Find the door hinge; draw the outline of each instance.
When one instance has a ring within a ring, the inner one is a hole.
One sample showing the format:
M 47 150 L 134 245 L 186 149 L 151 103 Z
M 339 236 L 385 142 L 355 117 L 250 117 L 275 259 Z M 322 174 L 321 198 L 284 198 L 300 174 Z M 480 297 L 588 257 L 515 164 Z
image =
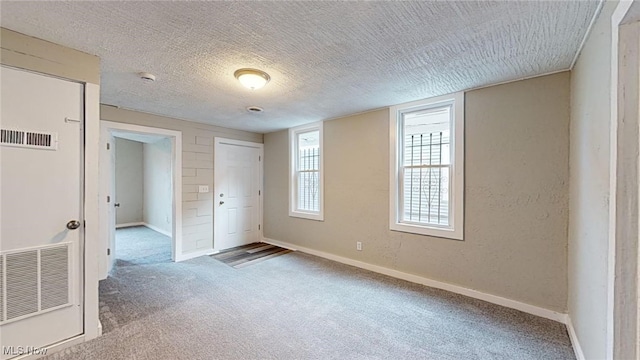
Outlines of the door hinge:
M 261 190 L 259 190 L 258 193 L 259 197 L 261 194 Z
M 86 220 L 83 220 L 83 225 L 86 229 Z
M 261 161 L 261 156 L 259 156 L 259 161 Z
M 111 202 L 110 201 L 110 196 L 107 196 L 107 203 Z
M 110 150 L 110 143 L 107 143 L 106 146 L 107 150 Z
M 107 251 L 107 252 L 108 257 L 111 253 L 110 248 L 108 248 Z
M 261 225 L 259 223 L 258 228 L 259 231 L 261 229 Z

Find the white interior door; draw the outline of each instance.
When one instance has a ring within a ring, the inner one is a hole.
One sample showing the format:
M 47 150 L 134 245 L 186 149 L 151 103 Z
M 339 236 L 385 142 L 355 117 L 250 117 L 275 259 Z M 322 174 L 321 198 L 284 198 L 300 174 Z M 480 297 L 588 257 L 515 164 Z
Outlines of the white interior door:
M 115 143 L 113 134 L 103 125 L 101 125 L 100 134 L 100 153 L 99 170 L 100 174 L 99 178 L 100 198 L 100 212 L 107 215 L 100 224 L 100 232 L 101 253 L 99 258 L 100 264 L 100 279 L 106 279 L 115 262 L 115 226 L 116 222 L 115 209 Z
M 0 289 L 0 334 L 5 351 L 0 354 L 0 358 L 7 359 L 19 354 L 18 346 L 43 347 L 81 334 L 83 330 L 82 276 L 83 272 L 83 135 L 83 85 L 37 74 L 0 66 L 1 97 L 0 180 Z
M 108 248 L 106 249 L 107 257 L 107 273 L 111 272 L 116 260 L 116 241 L 115 237 L 116 233 L 116 192 L 115 169 L 116 165 L 115 148 L 115 139 L 113 135 L 110 131 L 105 131 L 104 135 L 106 138 L 107 145 L 105 146 L 107 159 L 106 164 L 109 176 L 108 181 L 108 192 L 107 199 L 105 199 L 108 213 L 108 228 L 107 232 L 108 236 Z
M 261 164 L 262 149 L 261 144 L 256 144 L 223 139 L 216 139 L 215 146 L 215 185 L 214 202 L 215 218 L 214 223 L 215 229 L 214 250 L 222 250 L 258 241 L 261 228 L 261 217 L 260 200 L 262 188 L 261 171 Z

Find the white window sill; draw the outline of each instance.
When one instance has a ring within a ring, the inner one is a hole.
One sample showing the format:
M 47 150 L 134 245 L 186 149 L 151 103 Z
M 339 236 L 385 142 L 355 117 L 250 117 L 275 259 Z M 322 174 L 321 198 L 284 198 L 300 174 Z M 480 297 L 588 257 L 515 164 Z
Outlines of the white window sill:
M 324 217 L 322 213 L 309 213 L 297 211 L 290 211 L 289 214 L 290 217 L 294 217 L 318 221 L 324 221 Z
M 429 236 L 449 239 L 463 241 L 463 233 L 462 229 L 448 229 L 435 227 L 431 227 L 418 225 L 414 225 L 401 223 L 391 223 L 390 226 L 390 230 Z

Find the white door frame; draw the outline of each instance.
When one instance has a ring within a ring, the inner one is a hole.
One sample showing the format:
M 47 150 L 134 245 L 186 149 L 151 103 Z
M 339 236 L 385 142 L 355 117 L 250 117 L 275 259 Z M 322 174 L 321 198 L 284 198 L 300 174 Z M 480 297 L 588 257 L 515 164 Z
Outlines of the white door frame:
M 258 241 L 262 241 L 264 228 L 263 215 L 264 183 L 264 171 L 263 167 L 264 161 L 264 144 L 260 143 L 230 139 L 226 138 L 216 137 L 214 139 L 214 190 L 213 188 L 214 196 L 213 204 L 214 212 L 213 220 L 214 226 L 214 236 L 213 243 L 215 252 L 221 250 L 217 247 L 218 229 L 216 219 L 218 215 L 218 207 L 215 202 L 218 200 L 215 196 L 217 191 L 216 187 L 218 183 L 217 179 L 218 173 L 217 173 L 215 157 L 218 151 L 220 145 L 230 145 L 241 146 L 259 149 L 259 157 L 260 155 L 258 174 L 258 185 L 260 193 L 259 198 L 259 212 L 258 216 L 260 227 L 258 231 Z
M 169 138 L 172 144 L 173 195 L 172 204 L 172 260 L 178 262 L 186 259 L 182 254 L 182 132 L 173 130 L 100 120 L 100 134 L 113 134 L 114 130 L 149 135 L 157 135 Z M 104 170 L 100 174 L 100 204 L 101 244 L 100 260 L 101 278 L 106 279 L 108 266 L 107 250 L 110 242 L 109 232 L 114 230 L 109 228 L 110 221 L 108 208 L 112 205 L 105 200 L 108 195 L 114 200 L 116 194 L 109 194 L 115 171 L 109 163 L 101 163 L 100 168 Z M 106 144 L 100 144 L 101 162 L 108 160 Z
M 635 103 L 630 103 L 621 90 L 638 95 L 639 87 L 637 65 L 640 61 L 638 55 L 639 47 L 638 40 L 620 39 L 620 30 L 627 14 L 633 5 L 634 1 L 620 1 L 611 18 L 611 73 L 610 162 L 609 177 L 610 181 L 609 208 L 607 319 L 607 331 L 606 348 L 608 360 L 632 356 L 640 357 L 640 307 L 640 293 L 636 294 L 635 304 L 636 308 L 636 323 L 633 330 L 628 324 L 623 324 L 621 317 L 626 317 L 634 301 L 623 291 L 631 275 L 625 271 L 632 265 L 628 259 L 622 263 L 618 257 L 622 251 L 631 250 L 630 241 L 637 240 L 640 236 L 640 231 L 637 227 L 640 222 L 639 218 L 632 219 L 633 214 L 629 214 L 626 200 L 619 204 L 620 196 L 624 198 L 631 196 L 636 203 L 640 201 L 638 185 L 639 173 L 631 174 L 625 170 L 624 163 L 628 164 L 629 155 L 633 149 L 639 149 L 640 134 L 631 132 L 627 129 L 638 123 L 638 98 L 632 99 Z M 636 269 L 636 290 L 640 289 L 640 269 Z M 620 108 L 627 112 L 635 107 L 634 111 L 624 119 L 625 114 L 619 112 Z M 629 187 L 630 180 L 635 180 L 635 187 Z M 630 335 L 636 337 L 635 344 L 629 339 Z M 633 168 L 640 169 L 640 164 L 636 163 Z M 640 251 L 635 261 L 640 262 Z M 624 272 L 624 277 L 617 275 L 620 271 Z M 626 347 L 622 344 L 635 345 Z M 634 232 L 635 240 L 631 237 Z M 635 70 L 630 68 L 636 66 Z

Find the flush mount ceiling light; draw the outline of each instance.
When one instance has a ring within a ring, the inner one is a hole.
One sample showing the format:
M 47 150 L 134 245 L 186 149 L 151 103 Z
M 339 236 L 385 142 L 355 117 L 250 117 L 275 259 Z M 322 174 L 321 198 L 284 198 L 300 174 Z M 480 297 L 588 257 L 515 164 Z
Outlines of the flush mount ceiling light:
M 143 81 L 148 82 L 154 82 L 156 79 L 155 75 L 152 74 L 147 72 L 142 72 L 138 73 L 138 75 Z
M 256 69 L 245 68 L 235 71 L 234 75 L 242 85 L 252 90 L 256 90 L 261 88 L 265 86 L 270 80 L 270 76 L 266 72 Z
M 256 106 L 249 106 L 245 109 L 250 113 L 259 113 L 264 111 L 264 109 L 260 107 Z

